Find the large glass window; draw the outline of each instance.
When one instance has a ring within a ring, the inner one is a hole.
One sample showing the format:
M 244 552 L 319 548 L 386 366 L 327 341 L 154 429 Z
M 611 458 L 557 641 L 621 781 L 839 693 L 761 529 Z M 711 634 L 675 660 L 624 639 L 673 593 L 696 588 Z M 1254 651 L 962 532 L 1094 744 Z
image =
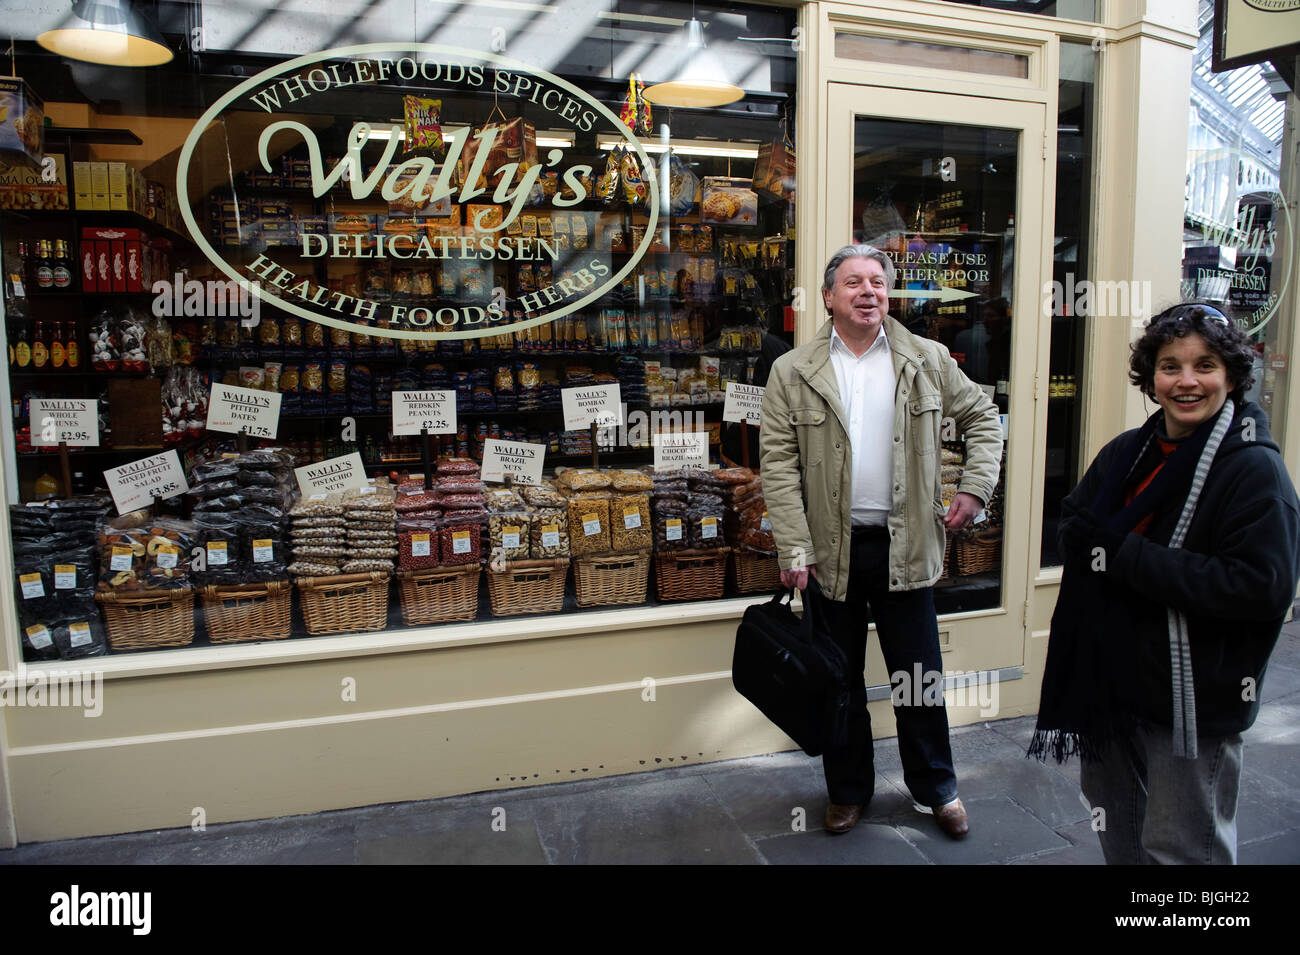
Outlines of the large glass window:
M 1 89 L 10 128 L 0 127 L 0 221 L 10 362 L 5 456 L 23 650 L 28 659 L 365 630 L 614 605 L 702 599 L 774 586 L 775 565 L 751 432 L 723 421 L 728 385 L 762 385 L 770 360 L 791 342 L 785 319 L 793 285 L 795 48 L 792 10 L 612 2 L 573 8 L 561 4 L 413 3 L 409 19 L 297 14 L 256 4 L 208 2 L 161 13 L 171 62 L 150 68 L 93 65 L 50 53 L 33 41 L 59 14 L 17 14 L 13 89 Z M 735 86 L 728 103 L 700 99 L 718 79 Z
M 1019 150 L 1018 130 L 858 117 L 854 126 L 854 241 L 870 243 L 888 252 L 897 267 L 898 300 L 891 303 L 891 314 L 915 333 L 943 343 L 968 377 L 982 386 L 1004 414 L 1008 411 L 1012 333 L 1015 208 Z M 998 606 L 1001 601 L 1004 492 L 1000 481 L 980 526 L 949 541 L 943 576 L 935 587 L 935 603 L 941 613 Z M 965 457 L 964 439 L 954 421 L 943 422 L 942 505 L 948 505 L 957 490 Z
M 1095 131 L 1095 75 L 1098 54 L 1089 45 L 1061 43 L 1061 75 L 1058 90 L 1057 155 L 1052 285 L 1044 289 L 1044 312 L 1051 315 L 1048 398 L 1042 535 L 1040 558 L 1043 566 L 1060 563 L 1056 540 L 1061 501 L 1077 483 L 1087 462 L 1082 461 L 1082 385 L 1087 315 L 1093 311 L 1091 290 L 1086 298 L 1082 293 L 1090 284 L 1090 254 L 1094 135 Z

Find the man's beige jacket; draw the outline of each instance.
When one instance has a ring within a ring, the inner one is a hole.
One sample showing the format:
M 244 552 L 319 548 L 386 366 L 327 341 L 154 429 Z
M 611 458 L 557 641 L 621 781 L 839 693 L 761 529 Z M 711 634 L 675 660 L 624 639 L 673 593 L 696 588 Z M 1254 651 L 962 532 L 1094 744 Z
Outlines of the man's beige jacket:
M 813 340 L 779 357 L 772 367 L 764 396 L 760 437 L 763 489 L 782 570 L 813 563 L 823 592 L 837 601 L 846 599 L 851 536 L 852 458 L 836 373 L 829 353 L 831 322 L 827 320 Z M 888 527 L 891 540 L 889 570 L 890 590 L 908 590 L 931 586 L 941 574 L 945 536 L 941 498 L 940 435 L 942 418 L 952 417 L 966 442 L 966 461 L 959 489 L 987 503 L 998 480 L 1003 441 L 997 408 L 983 390 L 963 374 L 942 344 L 914 336 L 888 315 L 883 326 L 890 346 L 896 381 L 894 424 L 893 491 Z

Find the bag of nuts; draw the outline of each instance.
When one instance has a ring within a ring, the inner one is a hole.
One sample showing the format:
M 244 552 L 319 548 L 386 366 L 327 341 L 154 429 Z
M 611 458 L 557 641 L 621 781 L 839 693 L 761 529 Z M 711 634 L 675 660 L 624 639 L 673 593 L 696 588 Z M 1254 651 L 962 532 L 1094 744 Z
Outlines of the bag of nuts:
M 494 557 L 501 556 L 508 560 L 528 559 L 530 554 L 530 537 L 532 516 L 525 510 L 490 512 L 488 520 L 490 554 Z
M 652 547 L 653 539 L 650 515 L 649 497 L 645 494 L 629 494 L 614 498 L 611 502 L 610 522 L 611 544 L 614 551 L 649 551 Z
M 566 557 L 570 556 L 570 545 L 568 515 L 566 508 L 540 508 L 531 515 L 530 528 L 531 555 L 534 559 Z

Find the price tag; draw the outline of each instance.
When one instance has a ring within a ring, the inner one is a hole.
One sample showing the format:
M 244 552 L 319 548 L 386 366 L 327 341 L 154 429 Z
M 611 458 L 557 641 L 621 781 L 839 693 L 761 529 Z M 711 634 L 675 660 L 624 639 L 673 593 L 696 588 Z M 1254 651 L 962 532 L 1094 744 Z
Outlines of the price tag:
M 213 382 L 206 425 L 207 430 L 228 433 L 244 433 L 253 438 L 276 438 L 281 406 L 281 393 L 228 385 Z
M 772 528 L 770 519 L 766 510 L 764 510 L 760 520 L 760 530 L 766 532 L 770 532 Z
M 585 536 L 593 536 L 602 532 L 598 514 L 582 514 L 582 524 Z
M 558 547 L 560 543 L 559 529 L 557 524 L 542 524 L 541 540 L 544 547 Z
M 761 409 L 765 387 L 728 382 L 722 420 L 726 422 L 747 422 L 757 426 L 761 421 Z
M 712 539 L 717 537 L 717 517 L 705 517 L 701 519 L 701 539 Z
M 516 548 L 520 547 L 520 529 L 516 526 L 504 526 L 502 529 L 502 546 L 505 548 Z
M 170 450 L 103 472 L 119 514 L 150 505 L 154 496 L 166 499 L 185 493 L 189 488 L 176 451 Z
M 222 566 L 228 564 L 228 551 L 227 542 L 223 541 L 209 541 L 206 546 L 207 554 L 207 561 L 210 566 Z
M 683 535 L 682 520 L 675 518 L 667 520 L 665 525 L 666 533 L 665 535 L 667 540 L 672 541 L 681 540 Z
M 424 428 L 431 434 L 451 434 L 457 432 L 456 394 L 455 390 L 430 390 L 426 391 L 396 391 L 392 393 L 392 426 L 394 435 L 419 435 Z
M 26 628 L 26 632 L 29 642 L 33 648 L 40 649 L 44 649 L 50 647 L 53 643 L 51 634 L 47 627 L 38 624 Z
M 65 441 L 69 446 L 91 447 L 100 445 L 98 409 L 98 399 L 43 399 L 31 398 L 30 403 L 31 444 L 38 447 L 55 446 Z
M 72 623 L 69 627 L 70 643 L 72 647 L 77 647 L 89 645 L 93 642 L 90 626 L 88 622 Z
M 485 481 L 503 483 L 508 475 L 517 483 L 532 485 L 541 485 L 546 445 L 493 439 L 487 439 L 484 444 L 484 453 L 480 477 Z
M 62 564 L 56 564 L 54 568 L 55 572 L 55 582 L 56 590 L 61 589 L 76 589 L 76 565 Z
M 126 571 L 132 569 L 132 564 L 133 554 L 130 547 L 122 546 L 113 546 L 111 552 L 110 565 L 110 569 L 116 571 Z
M 430 556 L 431 551 L 430 540 L 430 534 L 426 533 L 417 533 L 411 535 L 411 553 L 413 557 L 425 557 Z
M 311 501 L 318 500 L 314 495 L 369 486 L 363 462 L 358 451 L 353 453 L 295 469 L 295 473 L 301 492 Z
M 709 436 L 707 432 L 654 434 L 653 438 L 654 442 L 654 470 L 673 470 L 684 467 L 708 468 L 708 440 Z
M 582 429 L 594 424 L 602 426 L 619 424 L 621 408 L 620 386 L 616 383 L 561 389 L 561 396 L 566 430 Z
M 261 563 L 273 561 L 274 557 L 273 539 L 256 539 L 252 541 L 253 551 L 253 559 L 254 563 Z
M 623 515 L 625 529 L 636 529 L 642 526 L 639 507 L 629 507 L 624 510 Z
M 454 554 L 463 554 L 471 552 L 471 531 L 453 531 L 452 536 Z
M 24 599 L 30 599 L 44 597 L 45 595 L 41 574 L 37 573 L 20 575 L 19 579 L 21 586 L 22 594 Z
M 159 546 L 155 556 L 155 560 L 158 567 L 166 569 L 171 569 L 178 566 L 179 552 L 179 547 L 172 544 L 165 544 Z

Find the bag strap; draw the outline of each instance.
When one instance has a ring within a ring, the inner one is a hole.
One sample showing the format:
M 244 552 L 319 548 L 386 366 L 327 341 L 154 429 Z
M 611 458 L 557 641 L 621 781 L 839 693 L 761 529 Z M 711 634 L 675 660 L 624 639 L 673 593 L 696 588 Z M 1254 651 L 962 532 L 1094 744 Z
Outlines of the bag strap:
M 813 618 L 815 613 L 814 607 L 825 597 L 816 578 L 810 573 L 803 603 L 802 632 L 805 641 L 811 646 L 815 646 L 826 658 L 838 680 L 842 682 L 848 679 L 848 661 L 842 649 L 829 635 L 826 629 L 815 626 Z M 808 591 L 815 591 L 815 599 L 809 599 Z

